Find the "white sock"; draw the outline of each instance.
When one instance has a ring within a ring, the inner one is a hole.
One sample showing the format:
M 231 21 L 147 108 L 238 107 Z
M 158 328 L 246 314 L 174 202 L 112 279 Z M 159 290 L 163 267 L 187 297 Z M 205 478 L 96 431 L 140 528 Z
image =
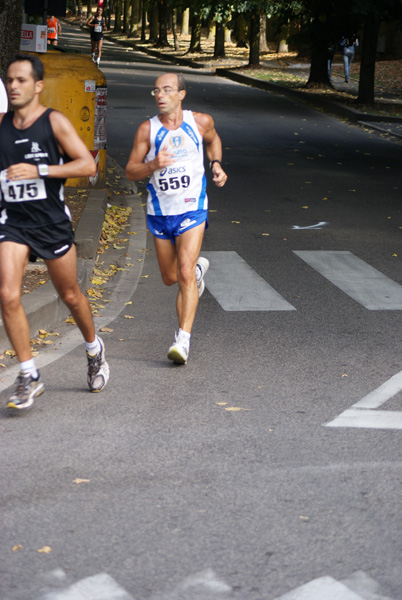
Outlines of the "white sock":
M 96 354 L 100 352 L 101 348 L 98 337 L 96 336 L 95 335 L 95 339 L 92 343 L 86 342 L 86 349 L 87 353 L 91 356 L 95 356 Z
M 38 379 L 38 372 L 35 365 L 34 360 L 35 359 L 29 359 L 31 360 L 21 362 L 20 365 L 20 369 L 22 373 L 31 375 L 34 379 Z
M 190 343 L 191 334 L 181 329 L 179 329 L 178 336 L 178 338 L 180 338 L 185 341 L 188 342 L 189 345 Z

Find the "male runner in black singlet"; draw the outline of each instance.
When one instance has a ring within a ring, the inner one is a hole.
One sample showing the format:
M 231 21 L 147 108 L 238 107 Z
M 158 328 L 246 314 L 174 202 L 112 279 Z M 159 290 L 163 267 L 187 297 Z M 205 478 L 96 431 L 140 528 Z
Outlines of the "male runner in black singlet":
M 7 404 L 9 408 L 25 409 L 32 405 L 35 397 L 43 393 L 44 387 L 31 354 L 29 324 L 20 300 L 22 280 L 29 258 L 40 257 L 44 260 L 55 288 L 63 302 L 68 306 L 86 342 L 88 365 L 87 381 L 91 391 L 98 392 L 105 387 L 109 377 L 109 368 L 106 361 L 103 341 L 95 334 L 94 323 L 88 301 L 78 286 L 76 253 L 69 211 L 64 202 L 63 186 L 66 178 L 93 176 L 96 171 L 94 160 L 67 117 L 40 104 L 39 96 L 44 86 L 44 71 L 42 62 L 35 56 L 19 54 L 11 58 L 7 70 L 6 87 L 13 112 L 0 115 L 0 175 L 1 197 L 0 220 L 0 301 L 3 320 L 9 338 L 20 364 L 20 372 L 16 381 L 16 387 Z

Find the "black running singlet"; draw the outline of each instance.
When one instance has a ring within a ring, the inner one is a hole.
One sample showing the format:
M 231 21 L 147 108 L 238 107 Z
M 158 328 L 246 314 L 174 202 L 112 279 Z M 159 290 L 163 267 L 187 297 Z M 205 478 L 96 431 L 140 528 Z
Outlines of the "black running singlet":
M 0 125 L 0 179 L 1 195 L 0 224 L 26 228 L 43 226 L 70 221 L 70 213 L 64 202 L 64 187 L 65 179 L 46 178 L 42 180 L 39 176 L 35 179 L 11 181 L 7 179 L 7 168 L 14 164 L 21 163 L 57 165 L 65 162 L 60 151 L 50 123 L 49 116 L 52 109 L 47 109 L 29 128 L 22 130 L 15 128 L 12 122 L 13 112 L 6 113 Z

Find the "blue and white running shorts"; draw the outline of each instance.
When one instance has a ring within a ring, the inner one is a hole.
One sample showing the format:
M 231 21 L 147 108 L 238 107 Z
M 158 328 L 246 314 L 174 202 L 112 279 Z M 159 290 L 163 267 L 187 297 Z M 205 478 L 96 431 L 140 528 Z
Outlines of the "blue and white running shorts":
M 192 211 L 179 215 L 158 216 L 152 215 L 147 215 L 148 228 L 155 237 L 161 239 L 170 239 L 173 244 L 175 243 L 175 238 L 189 230 L 205 222 L 205 230 L 208 226 L 208 210 L 200 210 L 196 211 Z

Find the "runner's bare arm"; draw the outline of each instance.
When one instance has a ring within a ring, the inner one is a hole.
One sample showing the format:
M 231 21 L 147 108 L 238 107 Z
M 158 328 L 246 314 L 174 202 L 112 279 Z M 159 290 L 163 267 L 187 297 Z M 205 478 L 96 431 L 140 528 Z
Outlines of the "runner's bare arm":
M 134 139 L 133 147 L 126 166 L 126 175 L 129 180 L 137 181 L 150 176 L 154 171 L 170 165 L 174 163 L 174 158 L 166 146 L 161 149 L 153 160 L 146 163 L 143 162 L 150 148 L 150 125 L 149 121 L 145 121 L 139 126 Z
M 222 145 L 221 140 L 216 131 L 213 118 L 209 115 L 204 113 L 193 113 L 198 127 L 205 143 L 206 153 L 210 162 L 217 160 L 212 166 L 213 180 L 218 187 L 222 187 L 227 181 L 227 176 L 220 163 L 222 160 Z

